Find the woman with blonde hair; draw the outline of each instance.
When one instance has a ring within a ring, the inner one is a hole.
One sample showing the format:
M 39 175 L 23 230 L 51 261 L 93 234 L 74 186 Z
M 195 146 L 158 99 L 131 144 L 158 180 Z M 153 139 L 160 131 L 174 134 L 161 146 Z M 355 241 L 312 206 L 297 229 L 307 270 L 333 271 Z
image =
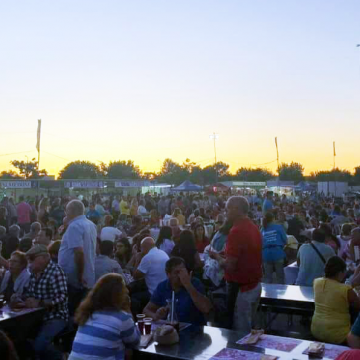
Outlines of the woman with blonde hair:
M 138 202 L 136 198 L 137 197 L 134 197 L 131 202 L 130 209 L 130 215 L 133 217 L 137 215 L 138 209 Z
M 131 314 L 130 305 L 130 300 L 125 282 L 122 276 L 119 274 L 110 273 L 103 276 L 98 280 L 94 287 L 80 305 L 75 314 L 75 321 L 79 326 L 74 341 L 72 351 L 68 360 L 102 359 L 113 360 L 125 359 L 125 348 L 132 348 L 138 345 L 140 338 L 140 333 L 135 325 Z
M 49 204 L 49 199 L 47 198 L 43 198 L 40 202 L 38 206 L 38 222 L 40 222 L 42 226 L 42 227 L 46 227 L 49 220 L 49 214 L 48 210 Z
M 182 214 L 181 209 L 179 208 L 175 208 L 173 213 L 172 216 L 173 218 L 177 218 L 178 220 L 179 226 L 184 226 L 186 222 L 185 220 L 185 216 L 183 215 Z

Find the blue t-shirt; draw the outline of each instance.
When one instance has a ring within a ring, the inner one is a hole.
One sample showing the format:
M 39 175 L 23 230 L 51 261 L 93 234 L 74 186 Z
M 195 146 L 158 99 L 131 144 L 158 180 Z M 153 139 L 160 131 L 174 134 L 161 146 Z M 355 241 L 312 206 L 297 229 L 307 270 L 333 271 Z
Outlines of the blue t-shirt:
M 179 322 L 183 322 L 190 323 L 194 325 L 206 325 L 206 321 L 204 315 L 197 308 L 191 299 L 190 295 L 183 286 L 179 291 L 175 293 L 175 304 L 176 314 Z M 166 300 L 171 300 L 172 296 L 172 290 L 171 285 L 169 280 L 165 280 L 158 285 L 153 294 L 150 301 L 154 304 L 160 307 L 164 307 L 168 304 Z M 192 278 L 191 282 L 197 291 L 203 294 L 205 293 L 204 288 L 201 282 L 197 278 Z
M 356 336 L 359 337 L 360 337 L 360 313 L 357 317 L 357 318 L 351 329 L 351 333 Z
M 261 230 L 262 238 L 262 249 L 263 249 L 262 253 L 264 262 L 268 262 L 277 261 L 285 258 L 286 255 L 283 249 L 287 242 L 287 238 L 286 234 L 282 225 L 274 224 L 269 224 L 266 228 Z
M 271 202 L 269 199 L 265 199 L 263 203 L 263 207 L 262 208 L 263 214 L 265 214 L 269 211 L 272 210 L 273 206 L 272 200 Z

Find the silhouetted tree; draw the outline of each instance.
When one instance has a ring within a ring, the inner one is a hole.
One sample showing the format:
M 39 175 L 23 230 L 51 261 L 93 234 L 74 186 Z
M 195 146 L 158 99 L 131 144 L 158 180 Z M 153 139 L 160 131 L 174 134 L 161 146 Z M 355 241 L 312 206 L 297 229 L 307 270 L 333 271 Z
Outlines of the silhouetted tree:
M 60 179 L 92 179 L 101 178 L 102 174 L 98 166 L 92 162 L 86 161 L 82 161 L 78 160 L 68 164 L 60 171 L 59 176 Z

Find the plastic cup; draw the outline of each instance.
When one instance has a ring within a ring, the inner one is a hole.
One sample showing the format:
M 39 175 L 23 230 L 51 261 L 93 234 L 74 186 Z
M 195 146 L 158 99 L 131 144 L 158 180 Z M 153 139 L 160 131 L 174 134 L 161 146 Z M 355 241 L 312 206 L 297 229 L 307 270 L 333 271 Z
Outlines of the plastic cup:
M 140 314 L 136 315 L 137 318 L 137 322 L 139 330 L 141 334 L 142 335 L 144 331 L 144 324 L 145 314 Z
M 145 334 L 147 335 L 151 334 L 152 322 L 152 318 L 144 318 L 144 324 Z

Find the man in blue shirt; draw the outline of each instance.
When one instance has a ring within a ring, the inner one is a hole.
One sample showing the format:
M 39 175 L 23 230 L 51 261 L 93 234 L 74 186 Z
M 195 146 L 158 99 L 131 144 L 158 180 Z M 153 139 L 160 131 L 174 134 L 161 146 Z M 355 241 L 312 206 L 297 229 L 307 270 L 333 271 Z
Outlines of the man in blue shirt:
M 263 215 L 267 215 L 265 214 L 273 209 L 273 193 L 272 191 L 268 191 L 266 195 L 266 199 L 264 200 L 263 205 L 262 212 L 263 210 Z
M 173 257 L 167 261 L 165 269 L 168 279 L 160 283 L 155 290 L 149 302 L 144 309 L 144 314 L 156 320 L 166 319 L 168 313 L 167 300 L 172 300 L 172 291 L 175 291 L 175 310 L 178 321 L 190 323 L 196 325 L 206 325 L 205 314 L 208 314 L 212 307 L 210 300 L 204 294 L 204 290 L 203 286 L 199 280 L 191 277 L 186 268 L 184 260 L 178 257 Z

